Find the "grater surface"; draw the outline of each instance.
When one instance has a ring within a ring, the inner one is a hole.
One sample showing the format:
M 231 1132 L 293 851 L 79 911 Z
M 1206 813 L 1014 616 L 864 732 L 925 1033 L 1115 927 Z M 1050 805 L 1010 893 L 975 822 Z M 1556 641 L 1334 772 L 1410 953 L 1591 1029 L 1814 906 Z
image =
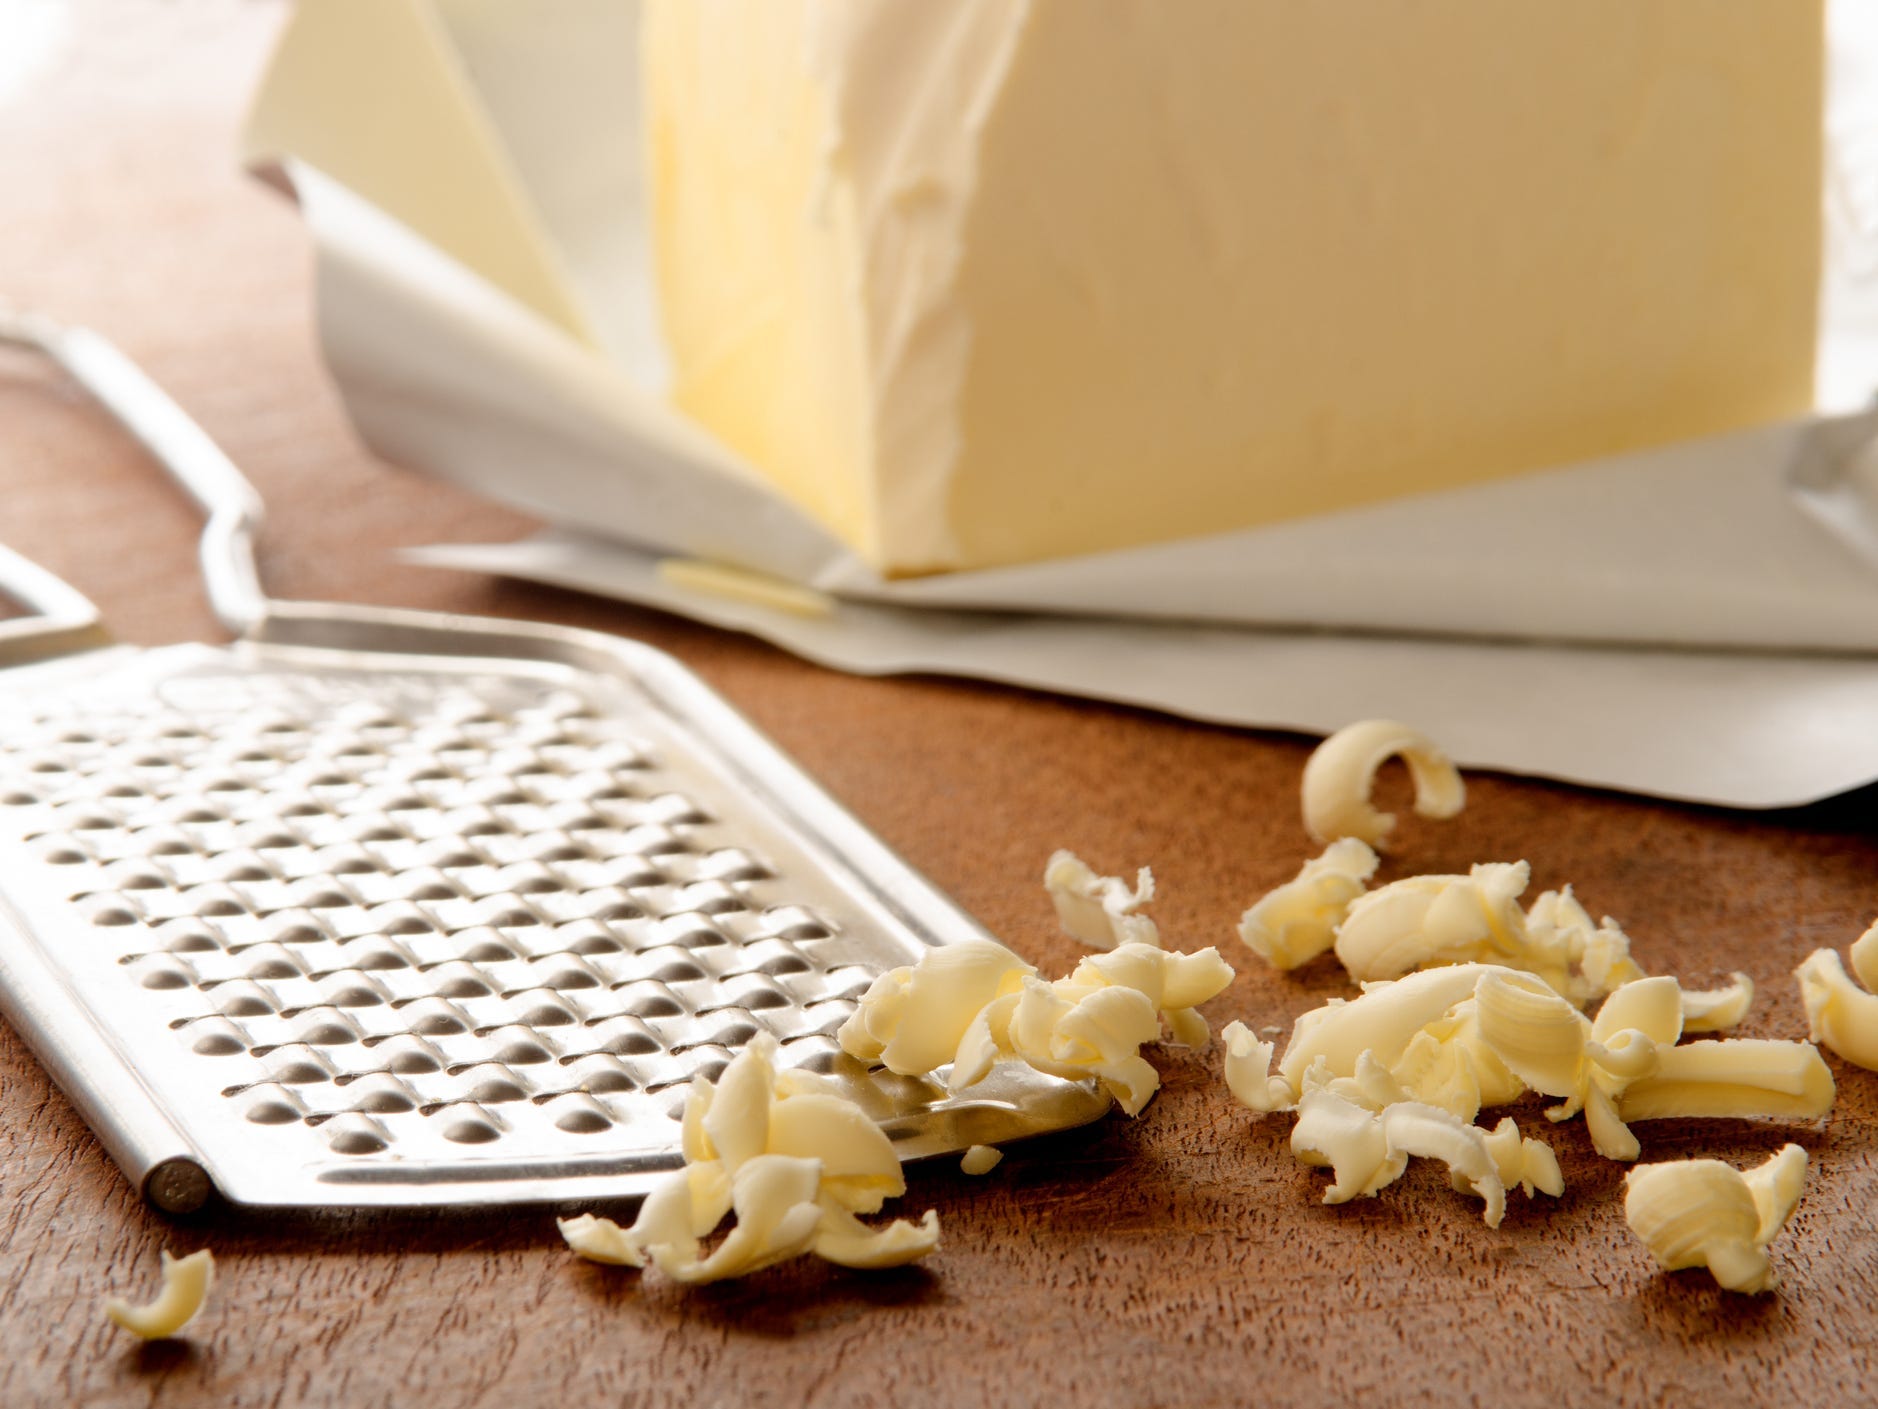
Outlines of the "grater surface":
M 271 603 L 234 645 L 89 649 L 0 672 L 0 1003 L 153 1203 L 182 1212 L 217 1192 L 238 1203 L 299 1206 L 528 1201 L 635 1194 L 681 1161 L 679 1116 L 690 1079 L 714 1076 L 759 1032 L 778 1038 L 781 1064 L 824 1074 L 884 1125 L 906 1159 L 1083 1123 L 1108 1109 L 1094 1090 L 1022 1070 L 1001 1072 L 961 1099 L 937 1082 L 869 1071 L 841 1053 L 834 1034 L 878 973 L 941 943 L 983 932 L 889 852 L 682 666 L 643 646 L 581 632 L 366 609 Z

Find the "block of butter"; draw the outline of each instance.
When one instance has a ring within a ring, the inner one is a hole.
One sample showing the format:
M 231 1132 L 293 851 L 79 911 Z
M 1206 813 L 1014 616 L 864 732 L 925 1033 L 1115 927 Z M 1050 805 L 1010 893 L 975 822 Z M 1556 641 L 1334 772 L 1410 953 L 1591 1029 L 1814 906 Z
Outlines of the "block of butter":
M 1269 523 L 1767 422 L 1811 409 L 1820 267 L 1823 28 L 1821 0 L 1420 0 L 1412 5 L 1350 0 L 646 0 L 641 41 L 656 273 L 677 404 L 879 570 L 904 575 L 1034 561 Z

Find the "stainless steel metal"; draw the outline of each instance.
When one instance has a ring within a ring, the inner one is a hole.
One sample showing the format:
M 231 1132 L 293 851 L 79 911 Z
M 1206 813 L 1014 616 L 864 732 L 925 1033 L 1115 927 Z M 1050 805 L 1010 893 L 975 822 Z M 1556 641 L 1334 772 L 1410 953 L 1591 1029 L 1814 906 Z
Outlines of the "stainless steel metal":
M 935 945 L 982 933 L 679 664 L 645 646 L 593 633 L 414 613 L 268 601 L 246 550 L 260 522 L 259 497 L 161 394 L 98 339 L 35 325 L 33 338 L 126 416 L 210 513 L 204 563 L 219 611 L 242 632 L 229 647 L 101 648 L 72 596 L 0 559 L 1 585 L 60 614 L 60 633 L 10 638 L 68 651 L 0 674 L 0 1003 L 151 1203 L 181 1213 L 211 1194 L 258 1206 L 485 1203 L 634 1195 L 679 1161 L 677 1113 L 688 1080 L 716 1072 L 759 1031 L 777 1035 L 784 1063 L 825 1072 L 870 1109 L 908 1159 L 1093 1120 L 1109 1103 L 1090 1088 L 1011 1070 L 960 1100 L 936 1083 L 868 1072 L 840 1052 L 832 1035 L 876 973 Z
M 80 592 L 29 560 L 0 544 L 0 592 L 27 607 L 33 615 L 0 620 L 0 668 L 70 651 L 103 646 L 109 639 L 96 608 Z
M 260 586 L 253 548 L 264 516 L 261 497 L 233 463 L 195 422 L 118 349 L 95 333 L 0 307 L 0 342 L 36 351 L 58 364 L 131 433 L 195 501 L 207 519 L 200 542 L 200 558 L 208 599 L 227 628 L 239 634 L 252 628 L 264 616 L 269 605 Z

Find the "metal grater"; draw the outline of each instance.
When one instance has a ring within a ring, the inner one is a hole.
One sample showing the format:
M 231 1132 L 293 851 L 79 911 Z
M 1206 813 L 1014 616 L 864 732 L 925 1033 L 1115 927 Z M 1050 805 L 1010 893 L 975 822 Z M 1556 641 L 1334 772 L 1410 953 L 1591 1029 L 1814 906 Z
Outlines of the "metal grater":
M 879 971 L 983 930 L 890 852 L 685 668 L 658 651 L 601 633 L 400 611 L 268 600 L 253 567 L 261 501 L 235 468 L 155 385 L 95 333 L 0 316 L 0 340 L 46 352 L 113 412 L 208 513 L 201 551 L 209 597 L 236 641 L 145 650 L 110 645 L 89 602 L 56 578 L 0 547 L 0 587 L 39 615 L 0 623 L 0 1003 L 133 1183 L 162 1211 L 189 1212 L 211 1197 L 272 1206 L 426 1205 L 563 1200 L 635 1195 L 681 1161 L 678 1119 L 686 1082 L 716 1073 L 758 1032 L 776 1034 L 783 1064 L 825 1073 L 880 1121 L 906 1159 L 1083 1124 L 1109 1106 L 1094 1089 L 1010 1068 L 961 1100 L 936 1082 L 868 1071 L 841 1053 L 833 1035 Z

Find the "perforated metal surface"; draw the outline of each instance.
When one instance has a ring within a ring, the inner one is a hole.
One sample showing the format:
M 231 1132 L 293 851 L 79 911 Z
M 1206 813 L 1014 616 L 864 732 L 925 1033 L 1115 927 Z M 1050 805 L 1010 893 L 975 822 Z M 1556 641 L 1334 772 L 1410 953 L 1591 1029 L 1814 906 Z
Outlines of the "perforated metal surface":
M 549 666 L 281 669 L 254 649 L 171 648 L 26 691 L 0 689 L 0 847 L 12 855 L 1 887 L 58 970 L 231 1196 L 255 1202 L 309 1202 L 284 1171 L 306 1170 L 324 1201 L 417 1201 L 438 1181 L 640 1175 L 675 1163 L 682 1086 L 697 1074 L 714 1075 L 759 1031 L 776 1034 L 784 1063 L 870 1083 L 869 1104 L 889 1121 L 946 1105 L 1013 1110 L 1008 1090 L 960 1104 L 930 1083 L 870 1080 L 840 1053 L 833 1035 L 878 971 L 914 957 L 923 942 L 819 858 L 803 831 L 701 750 L 679 719 L 618 682 Z

